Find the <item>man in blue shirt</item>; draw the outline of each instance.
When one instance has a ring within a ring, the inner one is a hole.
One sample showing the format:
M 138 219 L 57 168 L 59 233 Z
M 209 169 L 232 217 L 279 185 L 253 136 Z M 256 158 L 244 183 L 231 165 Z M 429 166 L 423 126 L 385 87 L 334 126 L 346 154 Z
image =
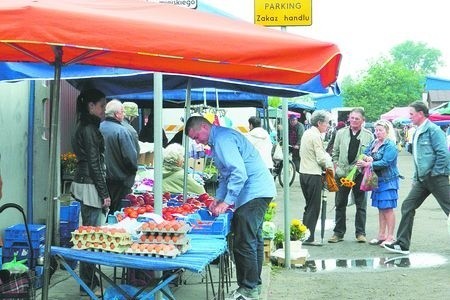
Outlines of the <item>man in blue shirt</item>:
M 239 288 L 226 299 L 258 299 L 261 285 L 261 273 L 264 255 L 264 243 L 262 237 L 262 226 L 268 205 L 276 194 L 276 188 L 272 176 L 260 157 L 259 153 L 244 135 L 232 129 L 213 125 L 207 119 L 197 116 L 193 116 L 186 121 L 185 133 L 192 139 L 198 143 L 210 146 L 214 162 L 219 172 L 219 183 L 215 196 L 216 200 L 210 207 L 211 211 L 217 215 L 226 212 L 229 207 L 234 205 L 235 210 L 232 221 L 233 249 L 236 267 L 237 281 Z

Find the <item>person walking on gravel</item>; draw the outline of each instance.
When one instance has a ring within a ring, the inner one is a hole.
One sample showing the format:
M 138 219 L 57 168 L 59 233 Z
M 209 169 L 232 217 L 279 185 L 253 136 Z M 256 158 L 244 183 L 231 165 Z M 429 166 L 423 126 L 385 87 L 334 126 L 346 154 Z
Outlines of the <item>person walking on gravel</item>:
M 447 148 L 445 136 L 444 132 L 436 125 L 428 120 L 429 111 L 425 103 L 421 101 L 416 101 L 409 105 L 410 109 L 410 118 L 413 124 L 417 126 L 412 143 L 412 152 L 415 169 L 412 187 L 401 208 L 402 217 L 397 232 L 397 239 L 395 243 L 383 245 L 387 251 L 403 254 L 409 254 L 414 218 L 416 211 L 431 193 L 435 198 L 448 218 L 450 211 L 450 187 L 449 183 L 450 165 L 450 153 Z

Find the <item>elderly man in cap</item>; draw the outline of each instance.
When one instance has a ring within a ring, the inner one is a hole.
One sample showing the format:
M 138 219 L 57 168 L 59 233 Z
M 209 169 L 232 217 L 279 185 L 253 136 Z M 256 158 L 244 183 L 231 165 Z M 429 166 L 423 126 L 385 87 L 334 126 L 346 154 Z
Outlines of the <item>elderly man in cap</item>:
M 122 125 L 128 129 L 128 130 L 131 134 L 133 138 L 133 141 L 135 145 L 137 154 L 139 155 L 140 151 L 138 134 L 136 130 L 131 124 L 135 119 L 135 118 L 139 116 L 138 107 L 137 103 L 131 102 L 124 102 L 123 104 L 124 114 L 124 118 L 122 122 Z
M 300 122 L 298 121 L 298 117 L 295 115 L 290 115 L 289 118 L 289 129 L 288 133 L 289 139 L 289 152 L 292 153 L 292 160 L 294 163 L 296 167 L 296 171 L 299 172 L 300 160 L 300 155 L 299 153 L 300 149 L 301 139 L 305 130 L 305 126 Z

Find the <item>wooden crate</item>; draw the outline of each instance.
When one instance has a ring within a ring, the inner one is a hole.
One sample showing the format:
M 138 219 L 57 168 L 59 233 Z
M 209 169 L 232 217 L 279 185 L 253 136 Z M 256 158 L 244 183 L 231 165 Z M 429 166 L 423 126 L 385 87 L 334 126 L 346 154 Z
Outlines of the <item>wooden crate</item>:
M 272 252 L 273 244 L 273 240 L 269 239 L 264 239 L 264 263 L 269 263 L 270 261 L 270 257 Z

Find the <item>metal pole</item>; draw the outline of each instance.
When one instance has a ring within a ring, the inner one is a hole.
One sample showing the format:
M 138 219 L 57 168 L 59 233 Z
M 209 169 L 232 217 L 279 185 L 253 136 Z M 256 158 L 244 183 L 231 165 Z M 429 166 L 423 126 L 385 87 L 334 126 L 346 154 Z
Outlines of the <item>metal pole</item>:
M 290 165 L 289 160 L 289 155 L 288 151 L 289 145 L 288 133 L 289 129 L 288 118 L 288 100 L 282 97 L 282 117 L 283 155 L 283 175 L 282 173 L 284 183 L 283 187 L 284 209 L 284 225 L 285 247 L 285 269 L 291 269 L 290 258 L 290 209 L 289 184 L 290 180 L 289 175 L 289 169 Z M 280 31 L 286 31 L 286 27 L 282 26 Z
M 55 206 L 58 202 L 58 190 L 59 188 L 57 184 L 60 173 L 60 171 L 57 167 L 57 149 L 58 145 L 57 141 L 59 121 L 59 117 L 60 103 L 59 99 L 60 95 L 60 84 L 62 60 L 62 49 L 60 45 L 53 48 L 55 55 L 55 61 L 54 82 L 52 86 L 50 98 L 52 102 L 51 111 L 50 145 L 49 174 L 49 178 L 47 196 L 48 194 L 47 202 L 46 235 L 44 257 L 44 273 L 42 295 L 43 300 L 48 300 L 48 290 L 50 279 L 50 269 L 51 249 Z
M 162 73 L 156 72 L 154 74 L 154 185 L 153 190 L 155 203 L 154 212 L 162 216 L 162 147 L 162 121 L 163 85 L 162 83 L 163 77 Z M 160 291 L 155 294 L 155 299 L 160 300 L 162 299 L 162 295 Z M 158 279 L 162 276 L 162 271 L 156 271 L 155 274 Z

